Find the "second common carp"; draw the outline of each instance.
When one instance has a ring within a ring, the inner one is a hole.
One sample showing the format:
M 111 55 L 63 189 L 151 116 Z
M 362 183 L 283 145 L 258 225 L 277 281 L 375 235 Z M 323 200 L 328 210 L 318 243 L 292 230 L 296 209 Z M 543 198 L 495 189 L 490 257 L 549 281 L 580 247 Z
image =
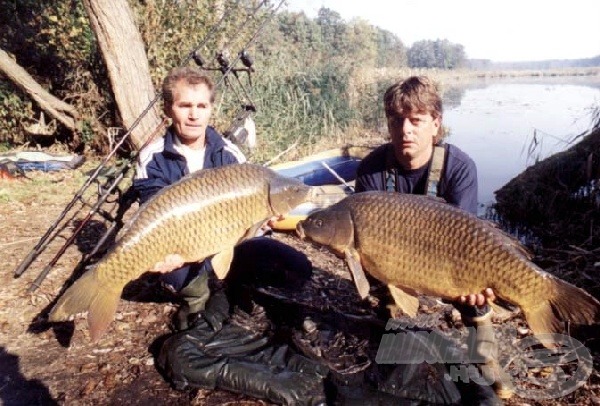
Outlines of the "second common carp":
M 377 279 L 388 285 L 396 304 L 406 313 L 414 317 L 418 308 L 418 293 L 454 300 L 460 296 L 480 292 L 489 287 L 501 298 L 521 308 L 533 333 L 563 333 L 564 322 L 569 321 L 578 324 L 591 324 L 599 321 L 600 313 L 600 302 L 583 290 L 545 272 L 533 263 L 525 249 L 518 242 L 491 223 L 443 202 L 425 196 L 383 192 L 365 192 L 352 195 L 326 209 L 312 214 L 297 226 L 298 235 L 330 248 L 345 258 L 361 296 L 365 297 L 370 289 L 362 268 Z
M 284 177 L 267 168 L 251 164 L 238 164 L 198 171 L 163 189 L 138 209 L 115 245 L 95 267 L 80 278 L 60 297 L 50 314 L 50 321 L 63 320 L 74 314 L 88 311 L 88 323 L 92 340 L 96 340 L 104 333 L 114 316 L 123 289 L 128 282 L 137 278 L 174 254 L 186 262 L 198 262 L 212 256 L 211 263 L 218 277 L 224 278 L 229 270 L 235 245 L 247 238 L 253 237 L 259 227 L 271 218 L 285 214 L 295 207 L 311 198 L 312 188 L 295 179 Z

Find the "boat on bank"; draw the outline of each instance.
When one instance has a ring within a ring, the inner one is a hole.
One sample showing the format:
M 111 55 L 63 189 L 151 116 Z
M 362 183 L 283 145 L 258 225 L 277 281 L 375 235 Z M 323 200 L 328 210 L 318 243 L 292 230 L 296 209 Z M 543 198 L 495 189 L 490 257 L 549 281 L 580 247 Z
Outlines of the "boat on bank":
M 356 176 L 356 171 L 361 160 L 372 151 L 375 147 L 363 146 L 346 146 L 319 152 L 298 160 L 285 162 L 271 166 L 273 170 L 285 176 L 296 178 L 311 186 L 315 186 L 319 188 L 314 201 L 302 204 L 290 212 L 284 219 L 277 222 L 273 225 L 273 229 L 280 231 L 294 231 L 297 223 L 313 212 L 327 207 L 339 201 L 354 191 L 354 183 Z

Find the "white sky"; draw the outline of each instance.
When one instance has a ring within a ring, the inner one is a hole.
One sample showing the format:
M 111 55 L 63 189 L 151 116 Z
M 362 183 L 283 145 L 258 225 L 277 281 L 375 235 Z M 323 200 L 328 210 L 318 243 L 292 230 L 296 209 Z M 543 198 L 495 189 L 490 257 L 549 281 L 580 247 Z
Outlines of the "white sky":
M 411 46 L 414 41 L 425 40 L 447 39 L 452 43 L 464 45 L 468 58 L 482 58 L 497 61 L 521 61 L 589 58 L 600 55 L 600 0 L 543 1 L 539 0 L 497 0 L 493 2 L 482 0 L 295 0 L 287 0 L 287 11 L 302 11 L 310 17 L 315 17 L 319 8 L 323 6 L 338 12 L 345 21 L 358 17 L 396 34 L 406 46 Z

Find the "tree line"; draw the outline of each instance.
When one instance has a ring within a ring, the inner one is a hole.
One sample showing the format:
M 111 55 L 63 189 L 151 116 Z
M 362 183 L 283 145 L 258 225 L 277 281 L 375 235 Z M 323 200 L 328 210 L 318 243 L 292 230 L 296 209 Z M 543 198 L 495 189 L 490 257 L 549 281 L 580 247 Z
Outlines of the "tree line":
M 281 35 L 283 41 L 292 46 L 292 51 L 308 57 L 316 57 L 310 61 L 328 59 L 350 67 L 360 66 L 368 66 L 376 68 L 428 68 L 453 69 L 463 67 L 467 61 L 463 45 L 452 43 L 446 39 L 418 41 L 408 48 L 396 34 L 371 24 L 359 17 L 346 22 L 337 11 L 322 7 L 315 18 L 309 18 L 302 12 L 281 12 L 278 16 L 277 34 Z

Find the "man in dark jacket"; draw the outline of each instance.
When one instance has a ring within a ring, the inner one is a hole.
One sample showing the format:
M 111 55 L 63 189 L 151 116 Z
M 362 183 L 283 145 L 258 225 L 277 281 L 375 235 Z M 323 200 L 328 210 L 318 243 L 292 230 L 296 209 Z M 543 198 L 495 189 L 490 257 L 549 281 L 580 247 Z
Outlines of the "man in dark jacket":
M 215 96 L 213 83 L 197 69 L 186 67 L 173 69 L 163 82 L 164 112 L 173 122 L 164 136 L 157 139 L 141 151 L 134 186 L 138 192 L 142 203 L 146 201 L 160 189 L 177 181 L 185 175 L 200 169 L 212 168 L 230 164 L 245 162 L 245 157 L 235 145 L 221 136 L 216 130 L 208 125 L 212 112 Z
M 442 121 L 442 101 L 435 83 L 425 76 L 414 76 L 394 84 L 388 88 L 384 96 L 384 105 L 391 142 L 384 144 L 365 157 L 357 169 L 356 192 L 376 190 L 415 194 L 430 194 L 432 188 L 428 181 L 434 160 L 434 151 L 443 134 Z M 434 190 L 435 195 L 442 198 L 447 202 L 475 215 L 477 214 L 477 172 L 475 164 L 470 157 L 454 145 L 446 144 L 440 167 L 441 174 Z M 459 310 L 465 325 L 472 327 L 475 335 L 471 340 L 473 355 L 478 356 L 499 373 L 496 359 L 497 346 L 491 325 L 491 310 L 487 302 L 494 299 L 494 292 L 488 288 L 484 292 L 466 295 L 457 299 L 455 305 Z M 510 396 L 510 392 L 498 381 L 495 386 L 500 396 Z
M 245 157 L 235 145 L 221 136 L 215 129 L 209 126 L 215 95 L 214 83 L 197 68 L 187 67 L 180 67 L 172 70 L 165 79 L 163 83 L 164 113 L 172 122 L 164 136 L 155 140 L 140 152 L 136 175 L 133 184 L 142 204 L 164 187 L 173 184 L 184 176 L 198 170 L 245 162 Z M 204 308 L 205 303 L 209 296 L 208 283 L 208 274 L 211 269 L 210 261 L 185 266 L 175 258 L 172 263 L 164 265 L 164 269 L 156 269 L 165 272 L 162 278 L 164 285 L 174 292 L 180 294 L 184 301 L 178 313 L 175 324 L 178 329 L 188 328 L 188 318 Z
M 443 133 L 442 124 L 442 102 L 434 83 L 426 77 L 412 77 L 393 85 L 384 94 L 384 104 L 391 141 L 379 147 L 363 160 L 357 171 L 356 192 L 371 190 L 390 190 L 402 193 L 426 194 L 427 178 L 432 162 L 434 145 L 439 142 Z M 477 214 L 477 171 L 474 161 L 458 147 L 446 143 L 445 161 L 437 192 L 438 196 L 444 198 L 447 202 L 473 214 Z
M 210 290 L 209 280 L 214 280 L 210 259 L 198 264 L 185 264 L 175 255 L 152 270 L 162 272 L 163 285 L 181 298 L 182 302 L 174 320 L 175 328 L 180 331 L 167 340 L 161 349 L 160 366 L 177 386 L 216 387 L 276 400 L 289 399 L 320 399 L 322 395 L 323 368 L 300 356 L 291 354 L 287 347 L 273 347 L 268 340 L 228 322 L 230 315 L 230 304 L 224 289 Z M 154 141 L 141 151 L 133 186 L 143 204 L 161 189 L 176 182 L 184 176 L 195 171 L 246 162 L 245 157 L 237 147 L 208 125 L 215 100 L 214 85 L 198 68 L 182 67 L 171 70 L 163 83 L 164 113 L 173 121 L 164 136 Z M 302 284 L 311 277 L 312 265 L 305 255 L 286 245 L 270 238 L 261 237 L 248 240 L 236 247 L 230 273 L 226 279 L 236 285 L 259 278 L 260 283 L 277 285 Z M 297 363 L 303 369 L 297 372 Z M 206 349 L 199 342 L 207 344 Z M 301 371 L 310 368 L 308 373 Z

